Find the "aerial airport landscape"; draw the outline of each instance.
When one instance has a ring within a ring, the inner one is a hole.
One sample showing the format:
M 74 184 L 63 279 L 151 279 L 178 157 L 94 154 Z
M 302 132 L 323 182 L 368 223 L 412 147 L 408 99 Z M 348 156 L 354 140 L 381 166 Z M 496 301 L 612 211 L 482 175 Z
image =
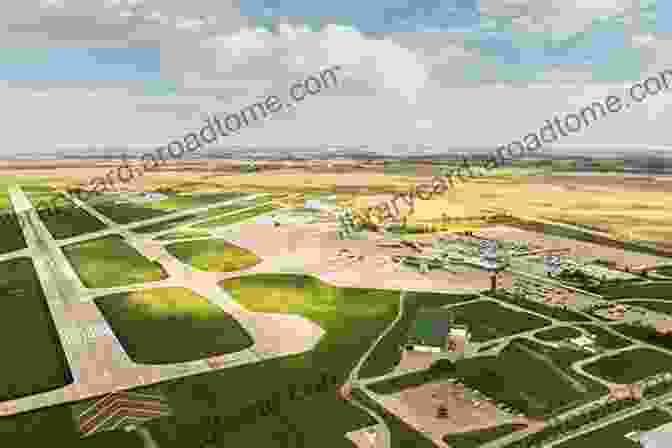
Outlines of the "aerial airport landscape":
M 271 448 L 660 448 L 672 445 L 672 156 L 667 123 L 672 117 L 672 66 L 665 65 L 672 37 L 672 6 L 659 0 L 570 2 L 561 10 L 550 0 L 460 0 L 374 3 L 222 2 L 34 0 L 3 13 L 5 45 L 0 53 L 4 145 L 0 157 L 0 335 L 0 445 L 150 448 L 266 447 Z
M 272 443 L 282 422 L 274 414 L 236 420 L 236 410 L 264 401 L 291 385 L 315 382 L 324 371 L 334 379 L 306 400 L 287 400 L 278 411 L 297 426 L 304 442 L 363 447 L 396 446 L 400 439 L 428 446 L 584 446 L 632 424 L 635 431 L 644 414 L 660 427 L 672 413 L 672 309 L 666 295 L 672 283 L 672 247 L 654 238 L 667 230 L 666 177 L 604 173 L 587 176 L 549 170 L 541 159 L 537 175 L 513 166 L 458 183 L 451 189 L 427 199 L 415 198 L 414 209 L 401 205 L 399 220 L 383 222 L 373 205 L 395 198 L 407 186 L 431 184 L 434 174 L 462 164 L 461 160 L 389 160 L 222 161 L 192 162 L 187 176 L 180 161 L 169 162 L 136 182 L 118 185 L 118 191 L 78 195 L 75 186 L 116 166 L 114 161 L 7 162 L 3 199 L 7 240 L 2 256 L 4 294 L 13 304 L 3 326 L 7 336 L 25 334 L 3 372 L 0 426 L 4 432 L 44 433 L 92 445 L 143 444 L 142 427 L 159 446 L 207 446 L 208 441 Z M 567 204 L 562 210 L 548 209 L 547 203 Z M 59 165 L 59 179 L 49 178 L 55 164 Z M 213 415 L 223 415 L 213 429 Z

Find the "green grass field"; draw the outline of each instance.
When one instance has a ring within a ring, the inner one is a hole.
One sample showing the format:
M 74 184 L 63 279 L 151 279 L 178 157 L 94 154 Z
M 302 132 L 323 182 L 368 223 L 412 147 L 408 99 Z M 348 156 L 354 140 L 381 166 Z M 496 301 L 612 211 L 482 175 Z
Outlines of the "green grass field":
M 6 209 L 1 211 L 4 213 L 9 213 L 13 211 L 12 204 L 8 193 L 4 191 L 0 192 L 0 209 Z
M 665 412 L 655 409 L 650 409 L 591 432 L 575 437 L 555 446 L 558 448 L 596 448 L 600 447 L 619 448 L 640 448 L 641 445 L 626 438 L 625 435 L 633 431 L 648 431 L 671 421 L 672 417 Z
M 253 345 L 253 340 L 234 318 L 206 299 L 185 288 L 156 288 L 136 292 L 116 294 L 95 299 L 95 303 L 111 326 L 116 336 L 133 361 L 142 364 L 160 364 L 184 362 L 224 354 L 238 352 Z
M 11 209 L 0 209 L 0 234 L 4 236 L 0 241 L 0 254 L 3 254 L 26 248 L 26 244 L 21 227 L 15 214 L 11 213 Z
M 400 291 L 356 288 L 338 288 L 325 283 L 314 277 L 288 274 L 254 274 L 227 280 L 220 282 L 220 286 L 230 291 L 233 299 L 249 310 L 257 312 L 289 313 L 302 315 L 320 325 L 326 332 L 312 353 L 306 356 L 308 365 L 324 367 L 336 375 L 341 375 L 353 368 L 355 362 L 396 315 L 399 295 Z
M 2 434 L 3 442 L 11 446 L 35 447 L 50 444 L 61 447 L 92 448 L 117 448 L 121 445 L 125 448 L 144 448 L 143 441 L 134 433 L 129 433 L 122 430 L 101 432 L 85 438 L 81 438 L 76 428 L 75 422 L 70 404 L 65 404 L 0 418 L 0 434 Z
M 138 203 L 126 202 L 116 204 L 115 201 L 126 201 L 122 195 L 112 194 L 92 198 L 90 202 L 99 211 L 117 223 L 125 224 L 145 219 L 161 216 L 171 212 L 180 211 L 235 199 L 246 195 L 249 193 L 235 192 L 220 192 L 220 193 L 186 194 L 168 193 L 166 198 Z
M 443 440 L 453 448 L 477 448 L 484 444 L 525 428 L 527 425 L 517 424 L 507 424 L 481 430 L 462 433 L 457 433 L 449 434 L 443 437 Z
M 606 388 L 571 372 L 568 363 L 585 356 L 569 350 L 553 350 L 527 340 L 517 339 L 502 350 L 498 357 L 486 357 L 461 360 L 456 363 L 457 370 L 456 377 L 469 387 L 480 391 L 500 403 L 507 403 L 531 417 L 543 417 L 590 400 L 607 392 Z M 577 388 L 574 382 L 583 386 Z
M 19 186 L 24 192 L 29 194 L 32 193 L 44 193 L 55 192 L 55 191 L 51 186 L 47 185 L 40 184 L 24 185 L 23 184 Z
M 662 275 L 668 276 L 672 276 L 672 266 L 667 266 L 655 270 L 654 272 L 658 273 Z
M 200 270 L 212 272 L 229 272 L 236 271 L 251 267 L 261 262 L 261 259 L 252 252 L 248 250 L 234 245 L 224 240 L 213 239 L 211 240 L 201 240 L 181 242 L 170 244 L 165 247 L 167 251 L 184 263 L 191 265 Z
M 581 336 L 581 332 L 571 327 L 557 327 L 551 329 L 539 331 L 533 335 L 537 338 L 546 341 L 557 341 Z
M 208 218 L 217 217 L 217 216 L 246 208 L 253 207 L 270 202 L 272 198 L 276 197 L 267 195 L 260 197 L 254 199 L 242 200 L 233 204 L 214 208 L 210 209 L 206 212 L 200 215 L 201 218 Z
M 8 194 L 5 189 L 0 189 L 0 233 L 3 237 L 0 242 L 0 254 L 8 253 L 17 250 L 23 249 L 27 247 L 23 236 L 23 232 L 14 211 Z
M 341 369 L 345 368 L 343 364 L 349 364 L 360 356 L 385 325 L 395 317 L 398 303 L 399 291 L 355 288 L 337 288 L 312 277 L 288 274 L 254 274 L 220 282 L 220 286 L 230 291 L 234 300 L 249 310 L 259 312 L 289 313 L 302 315 L 319 324 L 327 333 L 316 347 L 314 356 L 327 359 L 336 356 L 339 352 L 349 360 L 341 365 Z M 372 324 L 366 327 L 356 321 L 366 321 Z M 372 319 L 380 319 L 374 325 Z
M 128 224 L 137 221 L 163 216 L 171 211 L 145 207 L 141 205 L 129 204 L 98 203 L 92 206 L 99 212 L 118 224 Z
M 379 333 L 396 315 L 399 291 L 355 288 L 337 288 L 312 277 L 287 274 L 255 274 L 221 282 L 220 286 L 230 291 L 234 300 L 249 310 L 259 312 L 286 313 L 302 315 L 319 324 L 326 332 L 311 356 L 316 365 L 332 366 L 336 370 L 334 374 L 341 374 L 352 368 L 355 362 Z
M 234 204 L 210 209 L 205 212 L 197 214 L 193 214 L 168 220 L 163 222 L 135 228 L 133 231 L 137 233 L 151 233 L 173 228 L 181 225 L 185 223 L 199 219 L 204 219 L 218 216 L 223 214 L 257 205 L 269 201 L 269 197 L 255 198 L 257 199 L 248 200 Z
M 497 338 L 513 335 L 517 333 L 543 327 L 550 324 L 549 320 L 543 319 L 527 313 L 514 311 L 503 307 L 493 301 L 479 301 L 450 308 L 455 317 L 455 323 L 468 325 L 472 341 L 481 342 Z
M 435 362 L 427 369 L 419 371 L 408 373 L 371 384 L 367 387 L 372 391 L 378 394 L 393 394 L 411 388 L 431 383 L 455 378 L 457 373 L 456 369 L 456 365 L 448 360 L 440 360 Z
M 0 432 L 3 438 L 3 442 L 11 446 L 40 446 L 44 444 L 57 444 L 57 446 L 70 446 L 83 447 L 87 446 L 79 443 L 80 436 L 76 430 L 70 405 L 60 405 L 8 416 L 0 416 Z M 106 448 L 113 448 L 117 445 L 109 444 L 101 444 L 100 446 Z M 129 448 L 137 448 L 129 444 Z
M 278 207 L 270 204 L 268 204 L 249 210 L 216 219 L 192 226 L 195 228 L 208 228 L 219 227 L 235 223 L 249 219 L 272 211 L 278 209 Z
M 651 327 L 644 327 L 637 325 L 620 324 L 610 327 L 624 335 L 647 343 L 656 346 L 672 350 L 672 337 L 668 334 L 661 334 Z
M 516 346 L 528 348 L 538 355 L 545 358 L 548 365 L 553 365 L 562 370 L 568 369 L 572 363 L 586 358 L 593 355 L 584 351 L 575 350 L 571 348 L 561 346 L 558 348 L 551 347 L 532 340 L 522 338 L 515 340 Z
M 238 425 L 227 418 L 253 402 L 268 398 L 272 393 L 285 390 L 289 384 L 313 384 L 318 371 L 325 370 L 343 380 L 347 373 L 381 331 L 395 316 L 399 292 L 351 288 L 340 289 L 329 286 L 312 277 L 283 274 L 257 274 L 224 281 L 219 284 L 230 291 L 233 299 L 252 311 L 302 314 L 327 331 L 314 350 L 303 354 L 183 378 L 161 384 L 161 388 L 175 410 L 175 420 L 158 421 L 152 427 L 159 434 L 171 434 L 177 426 L 177 438 L 163 437 L 161 448 L 191 446 L 195 441 L 202 440 L 208 416 L 221 415 L 225 426 L 222 431 L 237 432 Z M 342 403 L 333 389 L 300 403 L 285 412 L 288 419 L 301 427 L 308 441 L 320 440 L 322 448 L 346 448 L 348 440 L 342 438 L 343 432 L 357 429 L 370 423 L 370 419 L 358 409 Z M 343 430 L 338 437 L 322 437 Z M 269 447 L 285 448 L 280 444 L 273 443 Z M 240 387 L 251 384 L 255 387 Z M 307 425 L 300 422 L 312 422 Z
M 672 371 L 672 357 L 664 353 L 654 350 L 646 348 L 639 348 L 619 353 L 608 357 L 604 357 L 594 362 L 584 366 L 584 370 L 594 375 L 605 379 L 609 381 L 622 384 L 631 383 L 655 374 L 666 371 Z
M 62 194 L 44 193 L 28 195 L 36 209 L 41 220 L 55 239 L 62 239 L 80 235 L 105 229 L 107 226 L 96 218 L 67 200 Z
M 276 411 L 270 415 L 261 415 L 257 412 L 246 412 L 223 419 L 219 422 L 215 422 L 195 440 L 194 446 L 241 446 L 304 447 L 327 444 L 327 446 L 337 448 L 348 448 L 353 445 L 343 436 L 347 432 L 376 423 L 367 414 L 340 400 L 334 400 L 331 394 L 317 392 L 309 397 L 298 400 L 279 400 Z M 310 414 L 306 408 L 319 408 L 322 412 Z M 296 416 L 302 416 L 305 420 L 299 420 Z M 329 420 L 324 420 L 326 415 L 330 416 Z
M 249 194 L 242 192 L 218 192 L 214 193 L 186 193 L 182 194 L 168 193 L 166 198 L 149 204 L 153 208 L 168 210 L 181 210 L 210 205 L 218 202 L 222 202 L 236 199 Z
M 135 228 L 131 230 L 136 233 L 151 233 L 158 232 L 176 227 L 186 222 L 191 221 L 198 218 L 198 215 L 194 214 L 189 214 L 191 215 L 187 215 L 169 219 L 161 222 Z
M 6 311 L 0 314 L 0 332 L 3 348 L 3 362 L 0 371 L 0 402 L 63 387 L 73 381 L 58 335 L 31 259 L 27 258 L 18 258 L 0 263 L 0 292 L 6 306 Z
M 378 376 L 389 372 L 398 364 L 401 358 L 400 346 L 405 344 L 408 332 L 420 308 L 425 307 L 432 308 L 452 304 L 460 303 L 478 298 L 478 295 L 460 295 L 425 292 L 407 292 L 404 301 L 404 315 L 391 331 L 380 341 L 360 370 L 360 377 L 365 378 Z
M 335 400 L 327 394 L 321 394 L 308 399 L 304 402 L 300 401 L 283 403 L 278 416 L 259 417 L 251 421 L 247 421 L 234 427 L 230 427 L 228 431 L 216 437 L 217 446 L 250 446 L 259 447 L 263 446 L 280 448 L 289 447 L 302 447 L 325 446 L 336 448 L 352 448 L 352 442 L 345 438 L 344 434 L 359 428 L 375 424 L 374 420 L 362 411 L 351 406 L 340 400 Z M 311 409 L 320 409 L 320 412 L 310 412 Z
M 161 280 L 167 278 L 167 274 L 163 270 L 158 263 L 152 263 L 124 241 L 119 235 L 114 235 L 66 246 L 62 248 L 65 255 L 69 260 L 85 286 L 89 288 L 100 288 L 113 287 Z
M 156 240 L 164 241 L 167 240 L 173 240 L 187 238 L 191 238 L 208 237 L 212 236 L 209 232 L 186 228 L 180 228 L 173 232 L 167 233 L 153 238 Z

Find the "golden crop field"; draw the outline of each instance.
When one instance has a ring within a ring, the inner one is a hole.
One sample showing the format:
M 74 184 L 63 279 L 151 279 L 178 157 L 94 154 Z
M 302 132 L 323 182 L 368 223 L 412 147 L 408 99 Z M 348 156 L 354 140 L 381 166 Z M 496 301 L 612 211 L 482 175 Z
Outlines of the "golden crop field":
M 618 236 L 649 240 L 672 240 L 672 182 L 666 178 L 628 178 L 616 174 L 604 176 L 514 176 L 471 179 L 457 185 L 440 196 L 427 200 L 416 199 L 414 219 L 420 221 L 435 220 L 445 213 L 450 216 L 481 216 L 489 209 L 509 210 L 513 215 L 549 219 L 594 226 Z M 211 162 L 190 165 L 190 171 L 182 170 L 177 164 L 158 173 L 148 174 L 125 185 L 124 189 L 149 190 L 161 187 L 169 187 L 185 191 L 222 191 L 311 192 L 320 191 L 336 193 L 339 204 L 351 203 L 354 208 L 365 208 L 392 198 L 393 192 L 405 192 L 421 183 L 431 183 L 431 176 L 415 176 L 392 174 L 360 169 L 337 173 L 298 168 L 273 170 L 259 173 L 213 172 Z M 67 168 L 52 172 L 52 176 L 59 175 L 54 187 L 64 187 L 69 174 L 73 182 L 81 182 L 102 170 L 90 166 L 87 170 Z M 30 174 L 44 176 L 46 172 L 35 168 Z M 403 214 L 408 210 L 400 199 L 400 208 Z

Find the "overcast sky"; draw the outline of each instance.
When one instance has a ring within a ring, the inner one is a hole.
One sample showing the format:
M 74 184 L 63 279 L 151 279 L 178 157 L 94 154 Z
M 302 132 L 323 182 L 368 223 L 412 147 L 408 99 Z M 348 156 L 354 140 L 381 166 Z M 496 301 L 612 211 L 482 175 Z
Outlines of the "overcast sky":
M 245 0 L 239 3 L 228 0 L 24 0 L 3 3 L 0 57 L 1 116 L 4 154 L 54 151 L 67 146 L 115 146 L 160 145 L 202 126 L 207 114 L 235 111 L 272 93 L 284 98 L 291 83 L 332 65 L 340 65 L 340 86 L 312 97 L 254 129 L 245 129 L 221 144 L 270 146 L 359 145 L 383 148 L 390 143 L 427 143 L 446 150 L 452 147 L 497 147 L 538 129 L 547 118 L 574 111 L 611 93 L 623 96 L 626 86 L 672 67 L 672 0 L 455 0 L 373 1 Z M 672 88 L 624 112 L 611 115 L 582 132 L 562 139 L 566 145 L 631 146 L 653 147 L 670 144 Z

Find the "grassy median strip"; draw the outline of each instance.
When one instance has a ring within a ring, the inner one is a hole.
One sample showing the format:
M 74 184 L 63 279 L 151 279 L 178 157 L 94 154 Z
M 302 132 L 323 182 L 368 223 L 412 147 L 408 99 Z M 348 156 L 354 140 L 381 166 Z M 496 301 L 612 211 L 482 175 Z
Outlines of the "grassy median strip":
M 194 228 L 208 228 L 219 227 L 235 223 L 258 216 L 265 213 L 278 209 L 280 207 L 270 204 L 268 204 L 249 210 L 233 214 L 192 226 Z
M 582 333 L 578 330 L 571 327 L 557 327 L 552 329 L 544 330 L 540 331 L 534 334 L 534 337 L 546 341 L 558 341 L 566 339 L 579 337 Z
M 560 444 L 556 445 L 557 448 L 595 448 L 599 447 L 620 448 L 636 448 L 640 445 L 626 438 L 625 435 L 634 431 L 646 431 L 651 430 L 659 426 L 672 421 L 672 417 L 667 413 L 657 409 L 650 409 L 627 418 L 613 423 L 591 432 L 586 433 L 570 439 Z
M 183 194 L 167 193 L 166 198 L 147 204 L 151 208 L 167 210 L 185 210 L 191 208 L 207 206 L 215 203 L 237 199 L 248 194 L 243 192 L 217 192 L 215 193 L 201 193 Z
M 272 197 L 268 195 L 262 196 L 251 199 L 247 199 L 236 202 L 231 204 L 210 209 L 200 216 L 202 218 L 207 218 L 216 217 L 223 214 L 242 209 L 256 206 L 271 202 Z
M 158 236 L 154 237 L 155 240 L 165 241 L 166 240 L 176 240 L 180 239 L 193 238 L 208 237 L 212 236 L 209 232 L 197 230 L 192 230 L 188 228 L 178 229 L 176 231 L 168 233 Z
M 137 233 L 152 233 L 176 227 L 189 221 L 194 221 L 200 219 L 205 219 L 218 216 L 230 212 L 254 206 L 266 202 L 270 202 L 269 197 L 254 198 L 256 199 L 247 200 L 233 204 L 212 208 L 198 214 L 192 214 L 174 218 L 158 223 L 136 228 L 132 230 Z
M 527 427 L 523 424 L 505 424 L 485 429 L 461 433 L 457 433 L 449 434 L 443 437 L 443 440 L 453 448 L 477 448 L 485 444 Z
M 132 229 L 133 233 L 151 233 L 158 232 L 176 227 L 187 222 L 198 218 L 198 215 L 194 214 L 187 215 L 181 216 L 173 218 L 157 223 L 139 227 Z
M 668 281 L 662 281 L 660 282 L 656 282 L 644 284 L 627 284 L 604 288 L 600 293 L 607 298 L 611 299 L 624 298 L 653 298 L 672 299 L 672 282 Z
M 136 195 L 127 196 L 120 194 L 107 194 L 90 199 L 90 204 L 98 211 L 117 223 L 122 224 L 127 224 L 138 221 L 164 216 L 169 213 L 208 205 L 238 198 L 248 194 L 240 192 L 220 192 L 203 194 L 179 195 L 175 193 L 167 193 L 163 199 L 145 200 L 140 196 Z M 131 202 L 135 199 L 139 202 Z
M 149 219 L 164 216 L 170 212 L 170 210 L 164 210 L 147 207 L 140 204 L 123 203 L 119 204 L 111 203 L 99 203 L 93 206 L 96 210 L 118 224 L 128 224 L 137 221 Z

